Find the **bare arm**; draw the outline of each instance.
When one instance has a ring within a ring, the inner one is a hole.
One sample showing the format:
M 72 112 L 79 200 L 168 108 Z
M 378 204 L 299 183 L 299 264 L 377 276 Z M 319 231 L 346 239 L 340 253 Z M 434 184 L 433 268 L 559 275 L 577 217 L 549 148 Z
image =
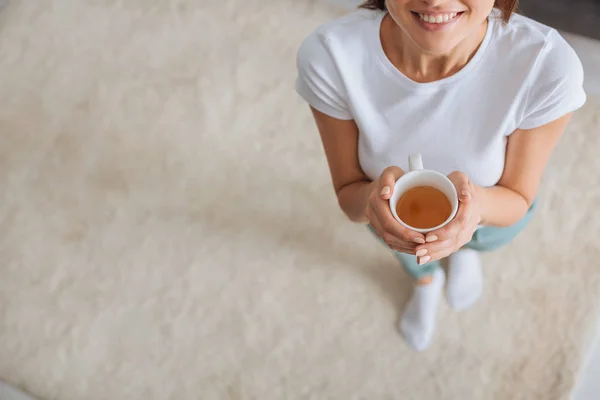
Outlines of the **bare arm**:
M 328 162 L 333 183 L 340 207 L 351 221 L 362 223 L 369 223 L 372 227 L 388 246 L 394 250 L 413 254 L 416 243 L 425 243 L 423 235 L 405 228 L 395 220 L 391 213 L 388 201 L 393 192 L 394 182 L 403 175 L 403 171 L 398 167 L 392 165 L 385 169 L 377 180 L 371 181 L 367 175 L 361 169 L 358 157 L 358 129 L 354 121 L 339 120 L 328 116 L 312 108 L 313 115 L 319 131 Z
M 333 184 L 340 208 L 353 222 L 367 223 L 366 210 L 369 195 L 373 190 L 373 183 L 361 169 L 358 158 L 358 128 L 353 120 L 339 120 L 322 113 L 311 107 L 312 112 L 319 131 L 329 166 Z
M 481 223 L 485 225 L 500 226 L 508 226 L 514 224 L 524 216 L 535 199 L 542 176 L 551 154 L 564 131 L 572 115 L 568 114 L 546 125 L 530 130 L 516 130 L 508 139 L 505 167 L 502 177 L 496 186 L 488 188 L 475 187 L 481 215 Z
M 479 223 L 500 227 L 509 226 L 517 222 L 525 215 L 535 199 L 542 175 L 552 152 L 572 115 L 567 115 L 541 127 L 528 130 L 517 130 L 509 137 L 507 149 L 505 167 L 502 177 L 496 186 L 488 188 L 480 187 L 472 184 L 464 173 L 456 172 L 450 175 L 457 188 L 470 186 L 473 194 L 460 201 L 458 213 L 452 222 L 440 229 L 427 234 L 427 243 L 416 248 L 417 252 L 426 251 L 427 256 L 419 258 L 419 263 L 442 259 L 456 251 L 469 242 Z

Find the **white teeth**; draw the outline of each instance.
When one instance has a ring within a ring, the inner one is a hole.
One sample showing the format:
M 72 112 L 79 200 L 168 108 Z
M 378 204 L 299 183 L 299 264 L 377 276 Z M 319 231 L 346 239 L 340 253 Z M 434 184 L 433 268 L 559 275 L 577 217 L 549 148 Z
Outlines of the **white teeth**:
M 421 20 L 422 20 L 429 23 L 438 23 L 436 24 L 447 22 L 452 20 L 459 14 L 457 13 L 449 13 L 447 14 L 428 15 L 424 14 L 418 14 Z

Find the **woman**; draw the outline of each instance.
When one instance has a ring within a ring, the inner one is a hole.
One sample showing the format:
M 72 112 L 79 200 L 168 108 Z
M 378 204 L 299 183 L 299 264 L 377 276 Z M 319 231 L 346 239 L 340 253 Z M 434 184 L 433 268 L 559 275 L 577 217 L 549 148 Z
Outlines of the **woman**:
M 449 256 L 446 298 L 454 309 L 466 309 L 480 297 L 482 290 L 482 274 L 478 252 L 492 250 L 514 239 L 531 218 L 538 186 L 548 160 L 574 111 L 585 103 L 582 66 L 574 51 L 555 30 L 515 13 L 516 0 L 370 0 L 358 10 L 320 27 L 305 40 L 298 51 L 296 91 L 309 103 L 321 137 L 340 207 L 352 222 L 365 223 L 392 249 L 416 284 L 399 324 L 400 331 L 410 346 L 419 351 L 428 348 L 434 332 L 437 309 L 446 278 L 438 261 Z M 393 218 L 388 203 L 395 181 L 405 172 L 408 155 L 421 152 L 426 167 L 448 175 L 459 193 L 460 207 L 455 219 L 443 228 L 425 235 L 404 228 Z

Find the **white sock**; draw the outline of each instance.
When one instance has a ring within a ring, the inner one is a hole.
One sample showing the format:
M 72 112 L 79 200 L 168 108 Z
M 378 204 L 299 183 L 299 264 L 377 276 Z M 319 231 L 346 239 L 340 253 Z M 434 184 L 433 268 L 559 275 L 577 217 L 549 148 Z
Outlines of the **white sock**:
M 461 249 L 449 257 L 449 266 L 447 292 L 446 294 L 448 303 L 454 310 L 463 310 L 469 307 L 479 299 L 482 293 L 483 287 L 483 277 L 480 258 L 477 251 L 469 249 Z
M 399 328 L 401 333 L 409 345 L 418 351 L 422 351 L 428 348 L 435 330 L 436 319 L 439 302 L 444 284 L 445 276 L 442 268 L 437 268 L 434 274 L 432 282 L 426 285 L 416 285 L 411 298 L 404 312 L 400 321 Z

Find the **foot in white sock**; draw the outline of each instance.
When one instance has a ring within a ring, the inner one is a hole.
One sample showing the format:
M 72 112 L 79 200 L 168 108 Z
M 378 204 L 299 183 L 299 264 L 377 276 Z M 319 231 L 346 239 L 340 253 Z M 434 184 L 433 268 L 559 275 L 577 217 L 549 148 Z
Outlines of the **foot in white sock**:
M 423 351 L 429 347 L 435 330 L 436 319 L 439 302 L 444 285 L 445 277 L 443 270 L 439 267 L 433 275 L 433 279 L 429 284 L 423 285 L 416 285 L 411 298 L 404 312 L 400 321 L 399 328 L 401 333 L 409 345 L 418 351 Z
M 448 303 L 454 310 L 463 310 L 469 307 L 479 299 L 482 293 L 483 287 L 483 278 L 480 258 L 477 251 L 469 249 L 462 249 L 453 254 L 449 258 L 448 282 L 446 295 Z

